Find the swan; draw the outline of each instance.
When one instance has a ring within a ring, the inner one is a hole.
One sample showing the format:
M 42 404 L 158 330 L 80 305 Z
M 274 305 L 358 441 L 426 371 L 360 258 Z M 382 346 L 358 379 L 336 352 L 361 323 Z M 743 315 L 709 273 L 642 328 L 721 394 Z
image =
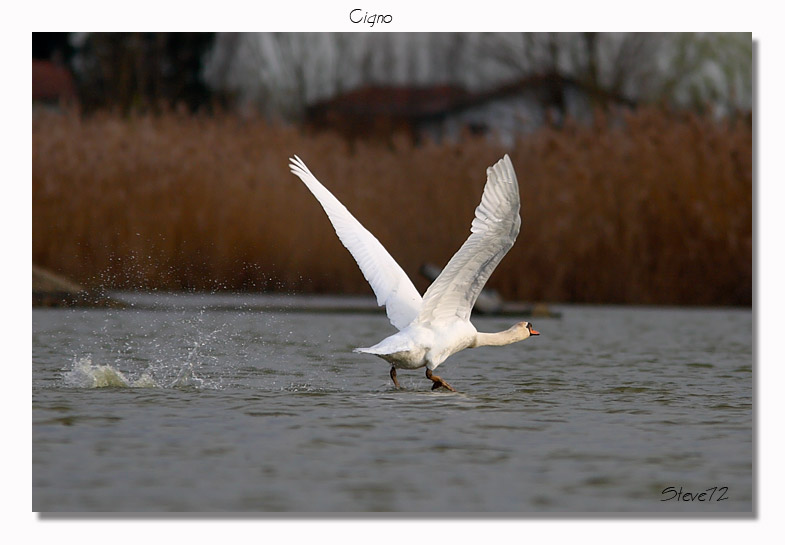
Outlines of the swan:
M 478 332 L 470 321 L 471 311 L 480 292 L 497 265 L 512 246 L 520 230 L 520 201 L 518 183 L 510 157 L 506 155 L 487 170 L 487 179 L 481 200 L 471 225 L 471 234 L 422 297 L 406 274 L 375 237 L 358 222 L 351 214 L 317 179 L 297 155 L 290 159 L 290 171 L 301 179 L 323 208 L 343 245 L 348 249 L 375 293 L 379 306 L 385 306 L 388 319 L 399 331 L 371 347 L 355 348 L 354 352 L 376 355 L 391 364 L 390 376 L 396 388 L 401 388 L 395 369 L 415 369 L 426 367 L 426 377 L 433 382 L 432 391 L 442 387 L 451 391 L 456 390 L 433 371 L 450 356 L 464 349 L 485 346 L 501 346 L 517 342 L 539 334 L 528 321 L 519 322 L 504 331 L 493 333 Z

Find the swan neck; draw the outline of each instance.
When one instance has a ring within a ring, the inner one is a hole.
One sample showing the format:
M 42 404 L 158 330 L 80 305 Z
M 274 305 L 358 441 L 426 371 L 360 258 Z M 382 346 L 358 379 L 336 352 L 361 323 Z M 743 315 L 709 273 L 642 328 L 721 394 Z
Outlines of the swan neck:
M 488 346 L 501 346 L 521 341 L 529 336 L 529 331 L 525 328 L 521 328 L 513 327 L 502 332 L 492 333 L 486 333 L 478 332 L 473 347 Z

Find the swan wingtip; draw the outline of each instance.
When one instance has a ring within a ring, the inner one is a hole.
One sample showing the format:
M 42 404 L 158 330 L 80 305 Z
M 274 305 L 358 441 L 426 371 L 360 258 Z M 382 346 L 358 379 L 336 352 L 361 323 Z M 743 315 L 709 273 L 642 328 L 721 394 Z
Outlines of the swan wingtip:
M 305 174 L 309 172 L 303 161 L 296 154 L 289 158 L 289 163 L 290 171 L 294 174 L 298 175 L 301 173 Z

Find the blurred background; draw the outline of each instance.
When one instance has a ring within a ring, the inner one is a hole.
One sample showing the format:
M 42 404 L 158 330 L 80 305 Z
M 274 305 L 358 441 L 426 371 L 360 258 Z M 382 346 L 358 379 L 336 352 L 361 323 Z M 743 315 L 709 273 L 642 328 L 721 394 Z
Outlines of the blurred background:
M 485 168 L 509 152 L 521 185 L 523 227 L 517 242 L 488 283 L 506 299 L 523 301 L 748 306 L 752 304 L 753 45 L 751 34 L 571 33 L 490 34 L 486 33 L 266 33 L 32 33 L 33 267 L 43 275 L 59 275 L 93 291 L 132 290 L 247 291 L 298 293 L 370 294 L 369 287 L 311 194 L 288 170 L 288 157 L 299 154 L 315 174 L 381 242 L 423 292 L 430 281 L 417 272 L 425 262 L 442 267 L 464 241 L 483 188 Z

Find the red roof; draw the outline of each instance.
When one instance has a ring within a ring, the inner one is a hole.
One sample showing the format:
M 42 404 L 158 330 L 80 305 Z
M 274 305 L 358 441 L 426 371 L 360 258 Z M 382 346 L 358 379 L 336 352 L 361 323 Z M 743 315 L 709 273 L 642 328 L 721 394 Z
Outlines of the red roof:
M 448 111 L 463 103 L 471 95 L 461 87 L 449 85 L 422 87 L 396 87 L 374 86 L 356 89 L 313 105 L 308 109 L 312 111 L 324 110 L 355 115 L 391 115 L 412 117 L 433 115 Z
M 73 79 L 69 71 L 63 67 L 48 61 L 32 59 L 32 100 L 39 100 L 56 101 L 61 99 L 68 100 L 73 100 L 76 96 L 76 91 Z

